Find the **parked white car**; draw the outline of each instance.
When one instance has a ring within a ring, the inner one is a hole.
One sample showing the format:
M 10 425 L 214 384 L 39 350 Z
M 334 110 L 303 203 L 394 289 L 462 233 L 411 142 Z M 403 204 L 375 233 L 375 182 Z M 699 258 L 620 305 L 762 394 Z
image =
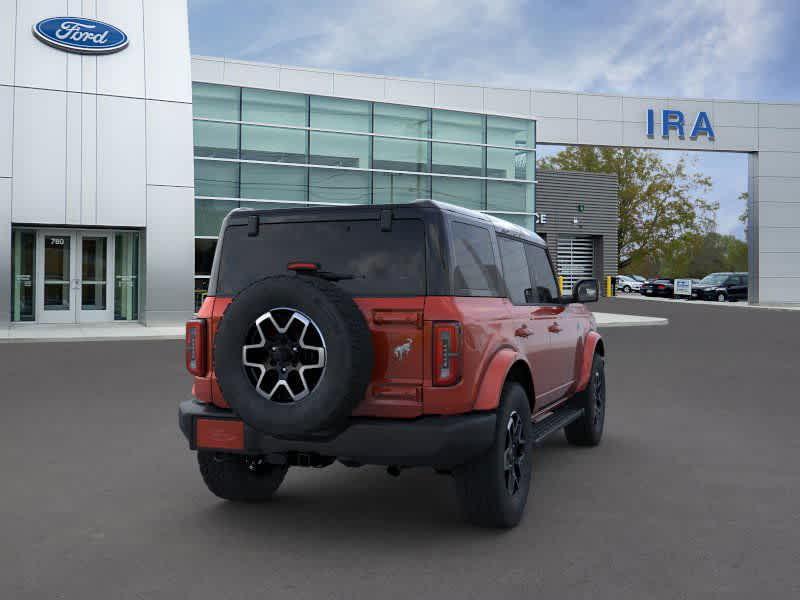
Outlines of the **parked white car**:
M 617 277 L 616 288 L 617 292 L 631 293 L 632 292 L 639 292 L 643 282 L 631 276 L 625 275 L 618 275 Z

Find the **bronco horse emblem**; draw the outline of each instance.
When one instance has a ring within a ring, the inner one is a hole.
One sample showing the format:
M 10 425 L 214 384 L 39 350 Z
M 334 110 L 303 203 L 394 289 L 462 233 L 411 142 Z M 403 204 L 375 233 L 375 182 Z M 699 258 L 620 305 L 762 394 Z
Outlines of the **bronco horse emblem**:
M 410 351 L 412 346 L 412 339 L 406 338 L 404 343 L 399 345 L 394 348 L 393 353 L 395 359 L 399 360 L 403 360 L 407 355 Z

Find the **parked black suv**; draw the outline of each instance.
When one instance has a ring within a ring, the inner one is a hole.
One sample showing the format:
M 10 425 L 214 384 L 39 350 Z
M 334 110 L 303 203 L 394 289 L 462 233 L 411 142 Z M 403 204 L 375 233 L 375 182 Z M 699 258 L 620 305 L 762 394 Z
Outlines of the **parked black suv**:
M 697 284 L 693 284 L 692 289 L 692 298 L 703 300 L 715 300 L 720 302 L 740 300 L 747 300 L 748 292 L 748 273 L 720 272 L 722 273 L 713 273 L 706 276 Z

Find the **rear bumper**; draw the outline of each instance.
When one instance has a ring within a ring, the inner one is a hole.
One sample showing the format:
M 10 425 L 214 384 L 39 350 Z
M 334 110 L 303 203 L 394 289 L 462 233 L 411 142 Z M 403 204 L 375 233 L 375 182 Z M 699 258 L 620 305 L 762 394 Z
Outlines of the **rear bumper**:
M 431 416 L 405 420 L 399 419 L 353 418 L 345 430 L 333 437 L 306 439 L 285 439 L 263 434 L 244 423 L 231 411 L 200 403 L 194 400 L 181 402 L 179 409 L 179 425 L 192 450 L 205 449 L 260 455 L 296 452 L 345 459 L 366 464 L 450 467 L 463 464 L 485 452 L 492 444 L 495 433 L 496 416 L 494 412 L 481 412 L 451 416 Z M 222 434 L 216 436 L 203 433 L 198 437 L 198 421 L 203 432 L 218 430 Z

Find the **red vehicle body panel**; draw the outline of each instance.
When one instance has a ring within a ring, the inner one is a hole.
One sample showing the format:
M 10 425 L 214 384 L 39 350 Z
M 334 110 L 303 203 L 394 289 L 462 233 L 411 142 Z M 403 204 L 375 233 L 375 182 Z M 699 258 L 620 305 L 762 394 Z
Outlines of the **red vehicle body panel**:
M 600 339 L 589 310 L 581 304 L 530 306 L 516 306 L 504 298 L 431 296 L 402 298 L 355 298 L 373 334 L 374 362 L 371 383 L 352 415 L 389 418 L 413 418 L 425 415 L 450 415 L 497 408 L 503 385 L 511 369 L 520 377 L 527 377 L 533 392 L 531 414 L 542 413 L 588 385 L 592 358 Z M 433 323 L 437 321 L 455 321 L 461 323 L 461 378 L 454 386 L 439 387 L 433 384 Z M 219 387 L 213 368 L 213 339 L 231 299 L 227 297 L 206 297 L 197 317 L 207 320 L 206 360 L 209 370 L 204 377 L 194 377 L 193 394 L 199 401 L 229 409 Z

